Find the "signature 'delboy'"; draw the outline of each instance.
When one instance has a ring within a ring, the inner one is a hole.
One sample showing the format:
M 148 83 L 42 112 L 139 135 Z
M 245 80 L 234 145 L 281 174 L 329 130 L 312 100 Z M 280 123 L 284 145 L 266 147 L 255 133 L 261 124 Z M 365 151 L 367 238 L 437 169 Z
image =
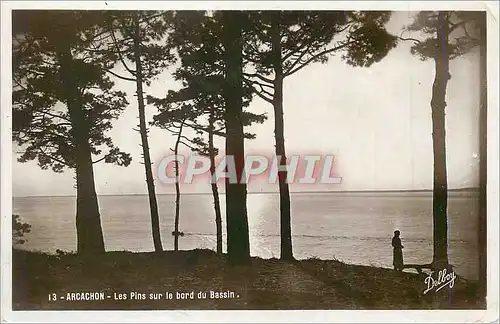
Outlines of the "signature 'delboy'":
M 444 269 L 440 271 L 439 270 L 437 279 L 435 279 L 431 276 L 434 272 L 429 273 L 429 274 L 425 279 L 424 283 L 427 285 L 427 289 L 422 293 L 425 294 L 435 288 L 436 292 L 440 290 L 444 287 L 448 285 L 449 285 L 450 288 L 453 288 L 456 277 L 457 278 L 456 274 L 452 271 L 451 273 L 447 273 L 447 269 Z

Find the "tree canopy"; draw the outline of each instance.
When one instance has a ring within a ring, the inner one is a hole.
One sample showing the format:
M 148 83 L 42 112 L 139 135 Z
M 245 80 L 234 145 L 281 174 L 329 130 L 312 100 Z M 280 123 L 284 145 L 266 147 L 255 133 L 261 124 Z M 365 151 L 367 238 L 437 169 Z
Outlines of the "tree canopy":
M 21 147 L 23 152 L 18 159 L 22 162 L 36 160 L 42 169 L 50 168 L 56 172 L 62 172 L 65 167 L 74 168 L 76 162 L 74 153 L 75 143 L 71 118 L 66 105 L 66 85 L 60 75 L 61 71 L 60 54 L 64 47 L 69 47 L 73 57 L 73 73 L 77 74 L 76 83 L 80 95 L 79 102 L 82 108 L 84 119 L 79 121 L 86 130 L 92 153 L 95 157 L 94 162 L 103 161 L 127 166 L 131 160 L 131 155 L 120 151 L 105 133 L 112 128 L 112 120 L 116 119 L 128 104 L 124 92 L 114 90 L 114 83 L 105 72 L 113 67 L 115 62 L 107 55 L 94 50 L 103 46 L 105 41 L 102 37 L 101 31 L 95 24 L 99 17 L 94 13 L 78 11 L 64 12 L 52 11 L 42 15 L 30 11 L 21 13 L 14 12 L 16 22 L 25 21 L 18 27 L 14 26 L 13 55 L 13 137 Z

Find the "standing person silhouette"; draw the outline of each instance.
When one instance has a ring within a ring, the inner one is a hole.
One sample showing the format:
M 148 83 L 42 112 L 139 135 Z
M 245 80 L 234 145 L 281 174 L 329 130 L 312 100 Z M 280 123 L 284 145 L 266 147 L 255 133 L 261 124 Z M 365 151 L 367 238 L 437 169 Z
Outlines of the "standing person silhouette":
M 394 237 L 392 238 L 393 254 L 393 260 L 394 270 L 398 271 L 402 271 L 404 266 L 403 259 L 403 255 L 402 251 L 403 247 L 400 237 L 400 231 L 395 229 L 394 233 Z

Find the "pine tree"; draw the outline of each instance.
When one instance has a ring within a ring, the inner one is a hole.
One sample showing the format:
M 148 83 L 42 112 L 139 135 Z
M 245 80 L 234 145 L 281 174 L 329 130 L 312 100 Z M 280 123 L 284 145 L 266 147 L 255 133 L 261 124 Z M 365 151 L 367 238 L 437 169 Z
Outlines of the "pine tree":
M 432 114 L 432 130 L 434 164 L 433 187 L 433 264 L 437 271 L 449 266 L 448 247 L 447 201 L 448 195 L 446 152 L 445 110 L 447 105 L 446 100 L 447 85 L 451 77 L 449 65 L 450 60 L 467 53 L 477 46 L 485 46 L 485 24 L 484 13 L 478 12 L 464 12 L 424 11 L 417 14 L 412 24 L 405 29 L 409 31 L 417 31 L 423 33 L 426 38 L 422 40 L 411 38 L 402 38 L 400 39 L 414 41 L 411 52 L 424 60 L 433 59 L 435 67 L 435 76 L 432 88 L 431 108 Z
M 167 130 L 176 137 L 174 148 L 172 150 L 175 156 L 174 165 L 175 179 L 176 177 L 175 186 L 176 194 L 175 207 L 174 230 L 172 234 L 174 237 L 174 251 L 179 251 L 179 236 L 184 235 L 179 230 L 181 193 L 180 186 L 179 151 L 179 147 L 181 144 L 191 148 L 190 139 L 183 134 L 183 131 L 189 119 L 194 119 L 193 111 L 189 105 L 185 104 L 178 104 L 176 108 L 172 108 L 172 105 L 168 104 L 168 108 L 163 110 L 160 115 L 155 115 L 152 124 L 158 126 Z M 164 104 L 163 100 L 158 100 L 149 96 L 148 101 L 160 106 L 160 107 Z
M 396 37 L 387 33 L 384 26 L 390 16 L 390 12 L 285 11 L 258 11 L 250 13 L 251 28 L 246 34 L 246 42 L 243 48 L 243 60 L 251 66 L 250 70 L 245 72 L 245 82 L 253 87 L 256 95 L 273 106 L 275 127 L 275 153 L 278 159 L 278 166 L 287 165 L 284 132 L 283 86 L 285 78 L 291 76 L 312 63 L 327 61 L 330 54 L 343 53 L 342 57 L 347 64 L 354 66 L 369 66 L 385 57 L 390 49 L 396 45 Z M 278 175 L 280 202 L 281 260 L 293 260 L 290 193 L 286 170 L 279 168 Z
M 210 171 L 212 178 L 215 174 L 215 160 L 218 150 L 214 145 L 214 136 L 226 137 L 224 112 L 226 108 L 223 93 L 224 76 L 225 72 L 222 51 L 220 23 L 214 17 L 202 12 L 178 12 L 174 15 L 173 24 L 173 30 L 170 36 L 170 45 L 177 51 L 181 65 L 174 73 L 175 79 L 182 82 L 183 87 L 178 91 L 170 91 L 165 98 L 147 98 L 160 109 L 160 114 L 154 117 L 157 125 L 161 127 L 173 127 L 172 123 L 180 124 L 179 116 L 175 110 L 188 104 L 188 110 L 184 109 L 181 118 L 184 126 L 195 131 L 196 136 L 192 138 L 183 137 L 182 143 L 197 153 L 209 157 L 210 161 Z M 222 218 L 221 214 L 218 187 L 217 183 L 212 181 L 211 186 L 214 204 L 217 243 L 216 247 L 217 253 L 222 253 Z M 267 117 L 263 114 L 254 114 L 245 110 L 242 114 L 242 120 L 245 127 L 255 122 L 262 123 Z M 247 108 L 252 98 L 251 87 L 244 86 L 243 108 Z M 244 138 L 249 139 L 255 138 L 255 134 L 244 132 Z
M 130 155 L 120 151 L 105 134 L 112 127 L 111 121 L 117 118 L 128 103 L 123 92 L 113 90 L 114 84 L 105 73 L 115 65 L 113 58 L 95 51 L 105 45 L 107 41 L 98 25 L 102 18 L 99 13 L 87 11 L 13 11 L 13 138 L 20 146 L 22 153 L 18 160 L 24 162 L 35 160 L 42 169 L 51 169 L 56 172 L 63 172 L 66 167 L 75 171 L 77 202 L 76 216 L 77 238 L 77 252 L 81 255 L 91 255 L 105 250 L 93 170 L 93 164 L 101 161 L 126 166 L 132 161 Z
M 150 209 L 153 241 L 155 252 L 163 251 L 161 238 L 158 205 L 156 196 L 149 149 L 148 132 L 145 114 L 146 105 L 144 93 L 144 85 L 149 86 L 154 78 L 164 70 L 173 60 L 169 47 L 164 45 L 168 30 L 169 12 L 147 11 L 115 11 L 107 13 L 107 27 L 113 39 L 113 45 L 107 53 L 114 55 L 120 60 L 122 68 L 129 74 L 125 76 L 110 71 L 116 78 L 134 82 L 136 86 L 136 93 L 138 106 L 139 126 L 144 163 Z M 130 61 L 134 68 L 129 67 Z

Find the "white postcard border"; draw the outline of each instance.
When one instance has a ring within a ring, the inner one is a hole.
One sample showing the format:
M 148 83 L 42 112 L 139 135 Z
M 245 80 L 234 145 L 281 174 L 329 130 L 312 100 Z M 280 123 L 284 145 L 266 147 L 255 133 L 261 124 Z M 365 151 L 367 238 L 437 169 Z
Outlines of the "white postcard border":
M 498 21 L 499 17 L 498 2 L 491 1 L 329 1 L 167 1 L 1 1 L 1 104 L 1 164 L 1 247 L 1 321 L 10 323 L 43 322 L 73 322 L 77 323 L 90 322 L 268 322 L 375 322 L 393 323 L 402 322 L 448 322 L 453 323 L 498 321 L 498 302 L 499 246 L 498 242 L 499 228 L 498 216 L 499 212 L 498 180 L 499 152 L 499 95 L 498 91 L 499 69 L 499 44 Z M 488 213 L 488 285 L 487 310 L 421 311 L 394 310 L 390 311 L 312 310 L 288 311 L 226 311 L 222 310 L 204 311 L 59 311 L 12 311 L 11 229 L 12 191 L 11 90 L 11 9 L 149 9 L 153 8 L 158 9 L 261 9 L 330 9 L 345 10 L 360 9 L 414 11 L 421 10 L 486 10 L 488 18 L 488 113 L 487 119 L 488 141 L 487 145 L 488 159 L 487 209 Z

